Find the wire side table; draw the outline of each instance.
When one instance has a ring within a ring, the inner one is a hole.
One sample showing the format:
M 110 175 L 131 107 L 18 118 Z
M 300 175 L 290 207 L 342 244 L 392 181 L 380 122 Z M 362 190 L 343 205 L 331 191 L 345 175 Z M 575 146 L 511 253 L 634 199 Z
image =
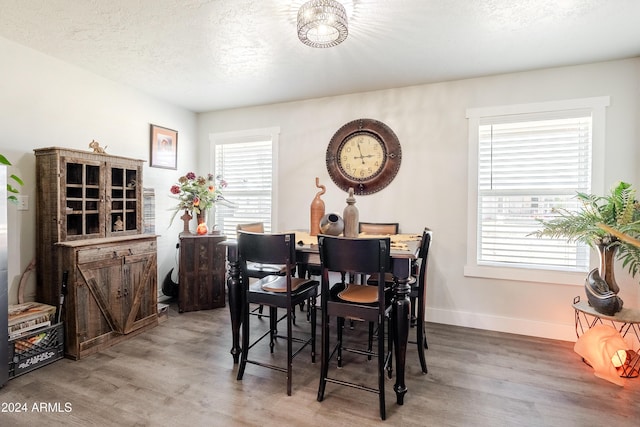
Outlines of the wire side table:
M 621 308 L 623 309 L 612 316 L 597 312 L 587 301 L 581 301 L 579 296 L 575 296 L 573 303 L 573 307 L 575 312 L 575 323 L 576 335 L 579 338 L 590 328 L 598 324 L 610 325 L 617 330 L 631 348 L 636 348 L 631 359 L 621 367 L 621 377 L 632 378 L 639 376 L 640 364 L 640 322 L 640 309 Z

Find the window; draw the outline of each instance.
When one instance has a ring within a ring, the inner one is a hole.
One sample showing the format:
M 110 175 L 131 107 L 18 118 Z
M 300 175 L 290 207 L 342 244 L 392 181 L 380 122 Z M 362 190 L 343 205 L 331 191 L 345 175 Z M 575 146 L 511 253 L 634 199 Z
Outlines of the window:
M 236 236 L 236 226 L 241 223 L 264 222 L 265 232 L 270 232 L 274 218 L 275 182 L 275 155 L 279 128 L 211 135 L 213 162 L 215 175 L 220 175 L 228 184 L 224 191 L 224 196 L 229 203 L 217 203 L 214 210 L 214 220 L 217 227 L 226 236 Z
M 587 271 L 590 263 L 590 252 L 588 246 L 559 239 L 538 238 L 529 234 L 540 228 L 538 220 L 552 218 L 554 208 L 577 209 L 576 192 L 594 192 L 601 189 L 601 159 L 594 154 L 601 152 L 604 116 L 604 107 L 609 104 L 607 98 L 590 99 L 483 109 L 468 110 L 470 140 L 469 227 L 471 242 L 465 274 L 473 276 L 507 278 L 525 280 L 562 282 L 557 272 L 574 273 Z M 572 277 L 567 275 L 568 282 L 582 284 Z M 556 272 L 553 277 L 548 275 L 550 270 Z

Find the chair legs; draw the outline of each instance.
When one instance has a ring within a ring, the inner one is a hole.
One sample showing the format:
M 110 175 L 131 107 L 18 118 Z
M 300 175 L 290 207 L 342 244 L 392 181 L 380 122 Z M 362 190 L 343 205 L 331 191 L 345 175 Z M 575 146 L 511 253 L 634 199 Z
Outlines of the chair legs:
M 276 327 L 278 322 L 277 313 L 277 307 L 269 306 L 269 330 L 251 344 L 249 335 L 250 331 L 248 308 L 243 315 L 242 332 L 241 357 L 237 375 L 237 380 L 242 380 L 246 367 L 247 363 L 250 363 L 284 372 L 287 374 L 287 395 L 292 395 L 292 376 L 293 358 L 309 344 L 311 345 L 311 362 L 315 364 L 316 348 L 316 298 L 312 297 L 307 305 L 311 324 L 311 335 L 310 339 L 293 338 L 293 333 L 294 319 L 293 314 L 295 310 L 295 305 L 287 310 L 286 320 L 287 326 L 286 325 L 287 333 L 286 337 L 287 343 L 287 353 L 286 368 L 255 361 L 249 360 L 248 355 L 249 349 L 259 341 L 269 335 L 269 341 L 270 352 L 274 354 L 275 342 L 278 337 Z M 303 343 L 294 353 L 293 347 L 293 342 Z
M 381 419 L 385 421 L 386 417 L 385 390 L 384 388 L 385 378 L 385 374 L 384 376 L 386 357 L 385 359 L 384 332 L 384 322 L 379 326 L 378 339 L 378 388 L 380 415 Z
M 424 298 L 418 297 L 418 306 L 417 308 L 418 316 L 416 328 L 416 337 L 417 349 L 419 357 L 421 368 L 424 374 L 428 373 L 427 365 L 425 358 L 425 349 L 428 348 L 426 337 L 425 324 L 425 303 Z
M 352 387 L 359 389 L 377 393 L 379 397 L 380 416 L 382 420 L 386 420 L 386 409 L 384 385 L 385 381 L 385 367 L 390 370 L 391 362 L 391 345 L 387 350 L 389 353 L 388 359 L 385 353 L 385 341 L 384 324 L 378 326 L 377 340 L 378 386 L 377 390 L 367 387 L 348 382 L 331 379 L 328 375 L 329 363 L 333 356 L 337 354 L 337 364 L 340 369 L 342 365 L 343 332 L 345 325 L 345 319 L 342 317 L 336 317 L 337 329 L 337 342 L 332 351 L 330 348 L 330 341 L 329 337 L 330 333 L 329 317 L 326 313 L 326 309 L 322 311 L 322 349 L 321 372 L 317 398 L 319 402 L 323 402 L 327 382 L 331 382 Z M 369 350 L 372 351 L 371 346 L 375 325 L 370 321 L 368 331 L 368 342 Z M 387 334 L 389 342 L 391 342 L 391 334 Z M 367 356 L 371 360 L 371 354 Z M 365 352 L 355 351 L 363 354 Z
M 328 317 L 326 310 L 322 310 L 321 331 L 321 367 L 319 387 L 317 396 L 317 400 L 322 403 L 326 387 L 326 379 L 328 375 L 328 366 L 330 357 L 329 354 L 329 324 Z
M 417 321 L 416 312 L 416 297 L 410 297 L 411 312 L 410 319 L 410 327 L 414 327 L 415 326 Z
M 340 316 L 337 320 L 337 363 L 339 368 L 342 368 L 342 363 L 343 333 L 344 329 L 345 319 Z

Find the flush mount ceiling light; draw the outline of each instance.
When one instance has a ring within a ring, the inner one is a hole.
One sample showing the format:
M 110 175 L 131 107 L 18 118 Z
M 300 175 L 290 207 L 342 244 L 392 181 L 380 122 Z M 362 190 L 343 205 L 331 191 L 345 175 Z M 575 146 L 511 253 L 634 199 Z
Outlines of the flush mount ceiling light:
M 337 1 L 331 0 L 312 0 L 303 4 L 298 12 L 297 23 L 297 30 L 300 41 L 306 45 L 317 48 L 332 47 L 337 45 L 346 39 L 348 34 L 347 15 L 344 6 Z

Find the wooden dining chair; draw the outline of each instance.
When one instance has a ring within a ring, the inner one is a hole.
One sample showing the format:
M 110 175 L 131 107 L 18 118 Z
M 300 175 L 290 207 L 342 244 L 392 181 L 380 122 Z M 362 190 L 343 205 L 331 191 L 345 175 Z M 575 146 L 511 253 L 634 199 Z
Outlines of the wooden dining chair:
M 425 356 L 425 351 L 428 347 L 425 325 L 426 303 L 427 272 L 429 251 L 432 239 L 432 232 L 429 228 L 425 228 L 423 232 L 422 238 L 416 264 L 417 268 L 417 275 L 411 283 L 411 288 L 409 296 L 411 302 L 412 322 L 412 326 L 416 326 L 416 343 L 422 371 L 425 375 L 428 371 Z
M 284 274 L 283 266 L 277 265 L 258 263 L 250 263 L 247 272 L 249 277 L 258 278 L 264 277 L 268 275 L 277 274 L 281 275 Z M 237 231 L 245 231 L 257 233 L 264 233 L 264 223 L 260 222 L 253 223 L 249 223 L 239 224 L 235 227 Z
M 412 276 L 409 281 L 411 287 L 409 297 L 411 304 L 411 327 L 416 327 L 416 341 L 419 359 L 421 367 L 423 373 L 428 373 L 424 350 L 428 348 L 425 325 L 427 276 L 428 258 L 429 251 L 432 239 L 432 232 L 429 228 L 425 228 L 423 232 L 417 258 L 412 267 Z M 393 276 L 390 280 L 387 274 L 386 281 L 388 286 L 393 286 Z M 370 285 L 375 284 L 370 277 L 367 282 Z
M 260 279 L 269 275 L 284 275 L 284 270 L 282 265 L 274 265 L 252 262 L 247 265 L 247 271 L 248 277 Z M 236 231 L 244 231 L 258 233 L 264 233 L 264 222 L 255 222 L 253 223 L 244 223 L 236 225 Z M 261 318 L 263 315 L 264 307 L 261 305 L 254 307 L 249 313 L 254 314 Z
M 380 415 L 383 421 L 386 417 L 384 383 L 385 379 L 385 368 L 391 359 L 390 346 L 385 349 L 385 334 L 378 332 L 376 351 L 346 347 L 344 340 L 344 318 L 357 318 L 377 325 L 379 331 L 384 331 L 384 326 L 391 309 L 391 303 L 385 292 L 384 274 L 390 269 L 390 238 L 349 238 L 318 235 L 318 241 L 322 270 L 321 288 L 322 344 L 322 367 L 317 400 L 323 402 L 327 383 L 337 384 L 378 394 L 379 398 Z M 377 357 L 378 386 L 376 387 L 329 376 L 329 363 L 336 354 L 338 367 L 342 366 L 342 351 L 347 351 L 362 355 Z M 377 286 L 371 286 L 352 283 L 342 283 L 330 288 L 329 279 L 330 272 L 347 272 L 357 274 L 367 274 L 378 273 L 379 280 Z M 330 332 L 329 321 L 332 316 L 337 318 L 337 341 L 334 347 L 330 349 Z
M 237 376 L 237 380 L 242 380 L 247 364 L 253 364 L 287 373 L 287 395 L 291 395 L 292 387 L 292 359 L 307 346 L 311 345 L 311 362 L 315 364 L 316 338 L 316 312 L 315 303 L 318 292 L 319 281 L 292 277 L 296 262 L 294 233 L 278 234 L 267 234 L 239 231 L 237 245 L 244 305 L 243 309 L 241 357 Z M 277 308 L 285 308 L 286 330 L 287 354 L 286 367 L 249 358 L 249 350 L 268 335 L 270 342 L 270 353 L 274 352 L 276 338 L 279 337 L 276 330 L 277 318 Z M 250 335 L 250 303 L 269 307 L 269 330 L 251 342 Z M 310 337 L 301 338 L 292 336 L 294 306 L 310 299 L 309 309 L 310 315 Z M 285 275 L 268 275 L 251 284 L 247 269 L 250 262 L 283 265 Z M 293 342 L 302 344 L 293 352 Z

